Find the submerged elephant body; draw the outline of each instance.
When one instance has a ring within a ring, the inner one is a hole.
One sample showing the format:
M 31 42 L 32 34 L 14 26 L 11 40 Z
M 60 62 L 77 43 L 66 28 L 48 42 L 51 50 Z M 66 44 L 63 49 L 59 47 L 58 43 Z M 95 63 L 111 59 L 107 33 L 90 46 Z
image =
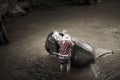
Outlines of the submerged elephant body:
M 72 65 L 77 66 L 81 66 L 89 64 L 95 61 L 95 58 L 93 54 L 94 50 L 93 49 L 88 43 L 82 41 L 76 42 L 78 41 L 74 41 L 74 45 L 75 44 L 72 48 L 72 50 L 71 55 L 72 53 L 71 61 Z M 53 52 L 54 52 L 58 53 L 59 51 L 59 44 L 58 46 L 56 39 L 55 41 L 54 37 L 52 37 L 53 32 L 51 32 L 47 37 L 45 44 L 45 48 L 48 53 L 53 54 Z

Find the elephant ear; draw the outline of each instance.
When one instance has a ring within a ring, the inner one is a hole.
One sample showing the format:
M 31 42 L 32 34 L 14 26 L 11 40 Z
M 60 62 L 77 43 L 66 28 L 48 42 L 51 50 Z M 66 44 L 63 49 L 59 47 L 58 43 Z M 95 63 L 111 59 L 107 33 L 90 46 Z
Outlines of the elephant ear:
M 49 33 L 45 42 L 45 48 L 48 53 L 53 54 L 53 52 L 54 52 L 58 53 L 59 49 L 59 47 L 56 40 L 55 40 L 53 36 L 52 37 L 53 32 L 50 33 L 50 35 Z

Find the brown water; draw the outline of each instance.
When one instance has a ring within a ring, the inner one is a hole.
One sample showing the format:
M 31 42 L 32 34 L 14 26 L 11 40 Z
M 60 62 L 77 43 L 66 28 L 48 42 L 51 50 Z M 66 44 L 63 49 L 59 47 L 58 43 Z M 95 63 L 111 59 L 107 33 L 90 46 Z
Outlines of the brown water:
M 44 43 L 47 36 L 49 32 L 56 30 L 61 31 L 64 29 L 68 31 L 68 32 L 71 36 L 75 36 L 90 43 L 90 44 L 96 48 L 102 48 L 111 50 L 115 50 L 120 48 L 120 44 L 119 46 L 120 40 L 120 11 L 118 10 L 120 7 L 119 3 L 120 1 L 116 0 L 106 0 L 104 3 L 95 5 L 77 6 L 72 6 L 58 7 L 51 10 L 45 10 L 37 11 L 29 13 L 25 16 L 21 17 L 14 17 L 12 22 L 6 24 L 9 38 L 10 42 L 11 41 L 9 45 L 4 45 L 0 46 L 0 76 L 0 80 L 46 80 L 50 79 L 55 80 L 62 80 L 66 79 L 75 80 L 95 80 L 94 74 L 91 70 L 90 66 L 78 68 L 72 67 L 71 70 L 69 77 L 67 78 L 66 73 L 62 74 L 59 70 L 59 64 L 56 58 L 52 57 L 50 57 L 44 48 Z

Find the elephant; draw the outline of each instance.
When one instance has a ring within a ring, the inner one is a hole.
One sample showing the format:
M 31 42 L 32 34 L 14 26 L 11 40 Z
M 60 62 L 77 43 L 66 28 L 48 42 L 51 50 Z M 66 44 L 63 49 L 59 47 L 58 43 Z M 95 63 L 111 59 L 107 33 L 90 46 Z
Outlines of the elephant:
M 86 42 L 85 41 L 81 41 L 71 40 L 74 42 L 74 46 L 72 47 L 71 56 L 72 54 L 71 59 L 71 65 L 74 66 L 79 66 L 77 67 L 82 66 L 88 65 L 95 62 L 94 50 L 92 46 Z M 46 51 L 50 54 L 53 54 L 54 52 L 59 53 L 59 46 L 56 40 L 52 35 L 54 32 L 50 32 L 52 33 L 49 33 L 46 39 L 45 43 L 45 47 Z M 61 34 L 60 31 L 59 34 Z

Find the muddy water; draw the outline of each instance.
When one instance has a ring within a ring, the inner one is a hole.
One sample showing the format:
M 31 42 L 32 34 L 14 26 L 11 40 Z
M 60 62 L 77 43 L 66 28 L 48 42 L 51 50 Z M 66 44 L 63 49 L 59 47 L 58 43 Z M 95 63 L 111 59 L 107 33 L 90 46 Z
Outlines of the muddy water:
M 0 80 L 49 80 L 47 79 L 58 80 L 70 80 L 95 80 L 95 78 L 90 66 L 77 68 L 72 66 L 71 71 L 69 77 L 66 76 L 66 73 L 61 73 L 59 69 L 59 65 L 58 60 L 54 57 L 49 56 L 47 52 L 46 52 L 44 48 L 44 44 L 47 34 L 54 30 L 62 31 L 63 29 L 67 30 L 70 35 L 75 37 L 75 36 L 81 39 L 86 41 L 96 48 L 102 48 L 110 50 L 116 50 L 120 48 L 120 44 L 119 46 L 120 40 L 120 11 L 117 9 L 120 7 L 119 2 L 118 0 L 106 0 L 104 3 L 96 5 L 78 6 L 72 6 L 58 7 L 51 10 L 44 10 L 32 12 L 25 16 L 21 17 L 13 17 L 12 20 L 14 20 L 10 23 L 6 23 L 9 39 L 11 43 L 8 45 L 4 45 L 0 46 Z

